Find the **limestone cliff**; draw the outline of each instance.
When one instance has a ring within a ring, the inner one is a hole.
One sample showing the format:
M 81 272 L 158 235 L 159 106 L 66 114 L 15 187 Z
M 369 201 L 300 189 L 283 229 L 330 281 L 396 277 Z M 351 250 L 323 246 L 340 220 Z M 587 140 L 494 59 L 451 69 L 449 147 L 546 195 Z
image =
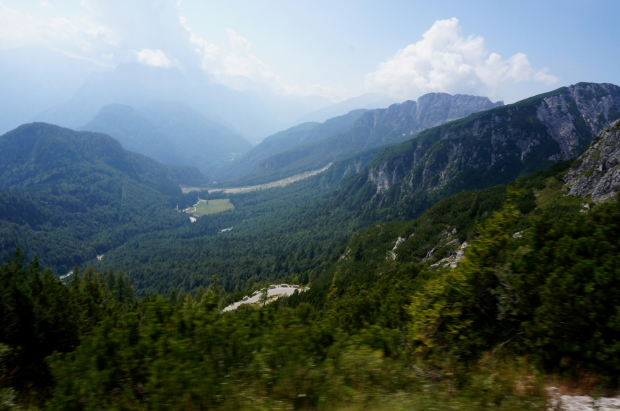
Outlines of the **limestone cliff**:
M 391 140 L 411 136 L 427 129 L 479 112 L 502 106 L 503 102 L 492 103 L 489 98 L 465 95 L 451 95 L 444 93 L 430 93 L 420 97 L 417 101 L 407 101 L 401 104 L 394 104 L 386 109 L 378 109 L 365 112 L 358 119 L 349 133 L 341 137 L 348 140 L 352 144 L 366 148 L 373 147 Z
M 380 152 L 370 164 L 366 176 L 361 176 L 376 184 L 378 193 L 382 193 L 397 185 L 398 193 L 390 196 L 402 199 L 417 192 L 442 190 L 448 193 L 471 189 L 483 188 L 512 181 L 521 174 L 543 169 L 559 159 L 574 157 L 599 132 L 620 117 L 620 87 L 610 84 L 579 83 L 575 85 L 480 113 L 425 131 L 416 138 Z
M 585 196 L 591 197 L 594 201 L 601 202 L 611 197 L 620 190 L 620 120 L 604 130 L 593 140 L 589 149 L 576 160 L 574 165 L 565 177 L 566 187 L 570 195 Z

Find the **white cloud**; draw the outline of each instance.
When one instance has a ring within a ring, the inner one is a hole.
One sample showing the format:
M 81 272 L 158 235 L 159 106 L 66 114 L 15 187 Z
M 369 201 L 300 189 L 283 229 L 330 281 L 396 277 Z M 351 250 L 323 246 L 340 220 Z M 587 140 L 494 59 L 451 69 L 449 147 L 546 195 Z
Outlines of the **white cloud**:
M 116 45 L 118 40 L 111 31 L 86 16 L 68 16 L 39 17 L 5 6 L 0 0 L 0 47 L 12 48 L 28 43 L 42 43 L 53 49 L 64 51 L 68 54 L 75 55 L 85 58 L 89 58 L 88 53 L 93 50 Z
M 107 50 L 104 52 L 114 52 L 115 58 L 120 62 L 135 59 L 135 50 L 161 50 L 173 64 L 182 67 L 197 67 L 200 63 L 200 59 L 190 41 L 191 35 L 179 21 L 181 9 L 175 0 L 82 0 L 82 4 L 88 9 L 88 18 L 96 23 L 105 27 L 119 39 L 116 49 Z
M 148 66 L 169 68 L 172 64 L 171 60 L 167 57 L 163 51 L 158 49 L 158 50 L 143 49 L 137 53 L 137 61 Z
M 486 52 L 483 37 L 472 35 L 466 38 L 461 35 L 461 29 L 456 18 L 436 21 L 417 43 L 412 44 L 397 52 L 391 60 L 380 64 L 376 71 L 367 74 L 365 81 L 366 91 L 386 93 L 399 98 L 416 98 L 424 93 L 435 92 L 460 93 L 495 96 L 502 83 L 516 83 L 530 81 L 542 82 L 547 85 L 555 84 L 559 78 L 547 73 L 548 69 L 534 70 L 525 54 L 519 52 L 505 61 L 499 54 Z
M 212 73 L 222 83 L 239 89 L 258 88 L 267 88 L 277 93 L 284 94 L 302 94 L 299 88 L 286 83 L 277 75 L 269 65 L 250 52 L 251 42 L 238 34 L 232 29 L 228 27 L 227 32 L 230 43 L 230 53 L 223 55 L 217 47 L 213 45 L 202 46 L 203 63 L 202 67 Z M 194 44 L 202 44 L 195 39 Z
M 227 32 L 231 45 L 231 53 L 223 58 L 224 72 L 226 75 L 237 76 L 245 76 L 256 80 L 263 79 L 271 80 L 277 78 L 269 65 L 263 62 L 254 55 L 250 53 L 251 42 L 239 35 L 233 30 L 228 27 Z
M 207 70 L 211 68 L 212 62 L 218 59 L 220 51 L 216 45 L 210 43 L 199 37 L 188 27 L 184 16 L 179 16 L 180 22 L 190 36 L 189 41 L 195 48 L 196 53 L 201 57 L 200 65 L 203 70 Z M 177 5 L 180 5 L 182 0 L 178 0 Z
M 41 1 L 40 4 L 40 6 L 44 8 L 48 8 L 53 9 L 52 3 L 51 5 L 48 1 Z
M 182 13 L 182 4 L 180 0 L 80 0 L 86 14 L 48 16 L 47 12 L 33 15 L 14 8 L 5 7 L 0 0 L 0 48 L 12 48 L 27 43 L 42 43 L 53 49 L 62 51 L 71 56 L 90 60 L 106 66 L 114 66 L 122 62 L 135 61 L 151 66 L 188 68 L 199 67 L 213 75 L 216 79 L 224 84 L 241 89 L 269 90 L 280 94 L 319 95 L 338 100 L 348 97 L 345 89 L 319 85 L 299 86 L 292 85 L 281 78 L 271 66 L 251 52 L 252 43 L 232 29 L 227 30 L 229 45 L 215 45 L 195 34 L 187 25 Z M 51 6 L 50 0 L 38 3 L 43 7 Z

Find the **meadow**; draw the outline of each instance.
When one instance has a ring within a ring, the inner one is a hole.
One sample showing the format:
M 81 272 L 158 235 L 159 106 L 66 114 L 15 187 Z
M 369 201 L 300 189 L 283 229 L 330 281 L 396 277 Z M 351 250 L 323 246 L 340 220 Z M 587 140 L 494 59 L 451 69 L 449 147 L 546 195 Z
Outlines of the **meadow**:
M 190 213 L 197 217 L 200 217 L 205 215 L 219 213 L 225 211 L 234 209 L 234 205 L 230 203 L 230 199 L 224 199 L 204 200 L 200 199 L 194 206 L 194 212 L 190 211 Z

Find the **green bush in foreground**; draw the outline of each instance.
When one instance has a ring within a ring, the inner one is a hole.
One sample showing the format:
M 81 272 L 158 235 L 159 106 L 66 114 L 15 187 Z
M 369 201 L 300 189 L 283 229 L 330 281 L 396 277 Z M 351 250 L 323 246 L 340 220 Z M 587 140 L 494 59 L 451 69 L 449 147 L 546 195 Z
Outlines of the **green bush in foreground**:
M 620 373 L 620 255 L 620 201 L 599 205 L 587 214 L 580 213 L 554 221 L 545 214 L 534 219 L 530 228 L 521 237 L 513 238 L 511 228 L 519 216 L 513 200 L 509 200 L 502 211 L 494 214 L 480 230 L 481 234 L 468 250 L 462 263 L 454 270 L 444 269 L 430 275 L 416 292 L 408 309 L 412 319 L 409 329 L 409 337 L 418 354 L 433 353 L 440 357 L 447 351 L 464 358 L 471 358 L 494 346 L 508 346 L 520 353 L 533 354 L 542 359 L 549 371 L 579 367 L 610 376 Z

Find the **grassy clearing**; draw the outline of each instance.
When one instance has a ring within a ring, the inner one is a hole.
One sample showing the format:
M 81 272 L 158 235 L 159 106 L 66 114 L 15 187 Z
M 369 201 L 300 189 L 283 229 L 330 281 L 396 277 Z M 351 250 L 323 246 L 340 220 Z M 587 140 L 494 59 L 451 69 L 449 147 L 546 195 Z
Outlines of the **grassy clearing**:
M 558 213 L 560 209 L 572 209 L 576 211 L 582 209 L 582 203 L 590 203 L 590 199 L 586 197 L 568 196 L 562 191 L 564 183 L 552 177 L 545 180 L 545 188 L 541 190 L 534 189 L 537 205 L 543 210 L 551 214 Z M 539 215 L 538 211 L 531 214 L 534 215 Z
M 199 199 L 198 203 L 194 205 L 195 211 L 191 212 L 194 216 L 199 217 L 210 214 L 214 214 L 228 210 L 234 209 L 234 205 L 230 203 L 229 199 L 225 199 L 205 200 Z

